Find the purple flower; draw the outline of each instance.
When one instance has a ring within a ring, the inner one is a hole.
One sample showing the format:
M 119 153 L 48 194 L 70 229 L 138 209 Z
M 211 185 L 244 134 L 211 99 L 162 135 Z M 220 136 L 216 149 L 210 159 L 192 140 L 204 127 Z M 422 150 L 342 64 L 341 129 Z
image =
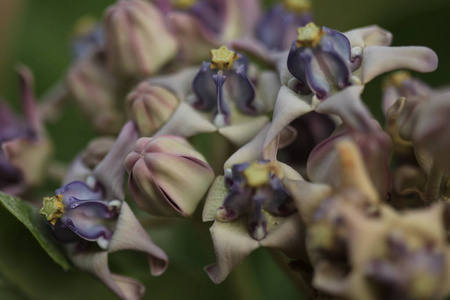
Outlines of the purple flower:
M 256 27 L 256 38 L 263 43 L 268 50 L 280 51 L 285 50 L 290 46 L 293 39 L 295 39 L 296 33 L 296 28 L 305 26 L 307 24 L 312 21 L 313 17 L 309 10 L 310 5 L 309 1 L 300 1 L 299 5 L 293 6 L 288 4 L 296 1 L 284 1 L 284 3 L 275 5 L 261 18 Z
M 74 181 L 55 191 L 56 197 L 44 197 L 44 205 L 40 213 L 46 216 L 47 220 L 50 224 L 54 236 L 61 242 L 65 243 L 79 241 L 97 242 L 98 246 L 103 249 L 108 249 L 110 242 L 120 210 L 121 202 L 118 200 L 104 201 L 104 196 L 99 186 L 96 191 L 87 186 L 84 182 L 78 181 Z
M 348 125 L 360 131 L 371 131 L 377 129 L 372 127 L 371 113 L 363 103 L 360 97 L 366 83 L 382 73 L 399 69 L 409 69 L 421 72 L 430 72 L 436 69 L 438 60 L 436 55 L 432 50 L 425 47 L 412 46 L 408 47 L 389 47 L 392 37 L 390 33 L 376 26 L 371 26 L 357 29 L 343 33 L 324 27 L 320 28 L 311 23 L 304 27 L 299 29 L 299 36 L 292 44 L 291 50 L 287 56 L 282 55 L 274 56 L 273 60 L 277 62 L 282 85 L 275 104 L 272 127 L 267 136 L 266 145 L 287 125 L 300 116 L 313 110 L 322 113 L 334 114 L 338 116 Z
M 201 67 L 193 82 L 193 90 L 197 98 L 196 102 L 192 104 L 196 109 L 208 111 L 214 109 L 214 124 L 218 127 L 230 126 L 231 108 L 224 98 L 224 87 L 226 87 L 235 103 L 238 110 L 245 114 L 253 115 L 261 113 L 261 108 L 256 106 L 255 97 L 255 90 L 247 75 L 249 61 L 244 55 L 228 50 L 226 46 L 222 46 L 218 49 L 211 50 L 212 57 L 211 62 L 203 62 Z
M 246 1 L 230 0 L 211 0 L 189 1 L 176 1 L 174 5 L 169 0 L 161 0 L 156 3 L 166 15 L 169 26 L 178 40 L 180 47 L 180 58 L 185 61 L 192 62 L 199 62 L 206 59 L 208 49 L 218 46 L 238 37 L 243 36 L 250 35 L 259 17 L 260 11 L 260 5 L 259 1 L 251 0 Z
M 283 145 L 291 140 L 292 136 L 289 132 L 283 132 L 283 140 L 279 137 L 268 147 L 263 150 L 263 143 L 269 124 L 267 124 L 256 137 L 237 151 L 225 162 L 224 169 L 225 176 L 218 176 L 209 191 L 203 212 L 203 222 L 215 221 L 210 230 L 213 241 L 218 263 L 207 266 L 205 270 L 213 282 L 217 284 L 225 280 L 229 273 L 249 254 L 261 246 L 274 248 L 282 251 L 291 257 L 298 257 L 304 254 L 302 237 L 303 232 L 300 220 L 289 194 L 284 188 L 283 181 L 288 179 L 302 181 L 301 176 L 287 165 L 276 161 L 276 153 L 279 145 Z
M 46 164 L 51 153 L 51 146 L 45 135 L 32 90 L 32 73 L 25 67 L 20 67 L 18 71 L 20 78 L 22 98 L 22 105 L 24 113 L 24 120 L 15 116 L 6 103 L 0 101 L 0 144 L 2 149 L 0 151 L 0 190 L 6 193 L 17 195 L 25 191 L 27 188 L 39 185 L 43 178 L 46 168 Z
M 108 257 L 109 253 L 127 249 L 145 252 L 148 257 L 152 275 L 157 276 L 163 273 L 167 267 L 168 259 L 165 253 L 153 243 L 147 233 L 136 218 L 128 205 L 124 200 L 124 184 L 125 170 L 123 166 L 123 161 L 138 137 L 135 127 L 132 122 L 128 122 L 123 128 L 113 147 L 103 159 L 93 170 L 83 171 L 84 181 L 72 181 L 56 191 L 56 196 L 44 198 L 44 205 L 41 212 L 46 218 L 54 236 L 64 245 L 68 255 L 74 265 L 81 269 L 94 274 L 119 297 L 126 300 L 138 299 L 142 297 L 145 291 L 143 284 L 136 280 L 111 273 L 108 264 Z M 71 176 L 80 177 L 75 171 Z

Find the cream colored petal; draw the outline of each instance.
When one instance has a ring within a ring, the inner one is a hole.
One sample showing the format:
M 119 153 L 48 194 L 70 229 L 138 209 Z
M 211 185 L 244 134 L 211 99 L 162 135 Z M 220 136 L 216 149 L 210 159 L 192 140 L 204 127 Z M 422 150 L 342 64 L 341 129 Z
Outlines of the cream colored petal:
M 249 235 L 245 220 L 241 218 L 233 222 L 226 223 L 215 221 L 213 225 L 210 229 L 211 234 L 217 259 L 217 263 L 205 267 L 205 270 L 212 281 L 216 284 L 218 284 L 225 280 L 226 278 L 233 269 L 240 264 L 243 259 L 259 247 L 259 243 Z
M 112 148 L 104 158 L 97 166 L 92 173 L 98 181 L 102 184 L 106 191 L 105 199 L 115 199 L 124 200 L 124 189 L 125 169 L 123 165 L 126 156 L 133 148 L 134 144 L 138 139 L 138 133 L 134 123 L 135 122 L 129 121 L 123 127 Z
M 189 105 L 185 103 L 180 103 L 180 104 L 172 116 L 169 120 L 154 136 L 167 135 L 177 135 L 185 137 L 190 137 L 199 133 L 215 132 L 217 129 L 214 125 L 205 119 L 198 113 Z
M 223 127 L 218 130 L 219 133 L 225 137 L 230 141 L 237 146 L 241 146 L 250 140 L 258 134 L 262 127 L 269 122 L 269 119 L 266 115 L 255 117 L 250 119 L 250 121 L 241 123 L 240 124 Z
M 226 161 L 224 165 L 224 169 L 231 168 L 232 165 L 239 164 L 256 160 L 262 158 L 263 144 L 266 134 L 270 126 L 270 123 L 265 125 L 255 137 L 249 142 L 242 147 L 237 151 Z
M 304 244 L 305 237 L 304 226 L 298 214 L 295 213 L 288 217 L 278 217 L 270 216 L 277 219 L 273 224 L 269 218 L 268 221 L 268 233 L 266 238 L 260 241 L 261 246 L 276 249 L 281 251 L 291 258 L 299 258 L 306 257 L 305 245 Z
M 224 176 L 218 176 L 213 183 L 207 195 L 205 204 L 203 209 L 202 218 L 203 222 L 214 221 L 215 219 L 217 207 L 218 208 L 222 206 L 223 202 L 227 195 L 228 195 L 229 191 L 226 186 Z
M 166 88 L 173 92 L 179 98 L 180 102 L 186 100 L 186 96 L 191 92 L 192 88 L 192 83 L 195 77 L 199 70 L 200 66 L 191 67 L 185 68 L 174 74 L 159 76 L 152 77 L 149 81 L 152 85 L 158 85 Z
M 137 250 L 146 253 L 148 258 L 151 269 L 151 274 L 154 276 L 158 276 L 165 272 L 168 265 L 168 258 L 162 249 L 155 245 L 147 233 L 141 225 L 126 202 L 122 202 L 121 210 L 116 229 L 111 240 L 108 252 L 115 252 L 121 250 Z
M 401 69 L 407 69 L 419 72 L 432 72 L 438 67 L 438 57 L 434 51 L 426 47 L 413 46 L 405 47 L 394 47 L 372 46 L 368 47 L 364 48 L 361 69 L 361 79 L 363 83 L 367 83 L 377 76 L 390 71 Z
M 355 85 L 346 88 L 320 103 L 316 109 L 317 112 L 337 115 L 346 123 L 351 127 L 360 131 L 366 131 L 371 129 L 372 125 L 372 120 L 373 118 L 368 108 L 363 103 L 360 97 L 364 87 L 360 85 Z
M 309 102 L 302 99 L 304 96 L 298 94 L 294 92 L 286 86 L 282 86 L 279 91 L 275 105 L 273 117 L 271 125 L 264 142 L 264 148 L 266 148 L 287 125 L 297 118 L 313 110 Z
M 312 183 L 306 181 L 300 180 L 284 179 L 283 184 L 292 197 L 304 222 L 308 224 L 312 222 L 312 218 L 314 213 L 322 201 L 331 196 L 333 191 L 331 187 L 326 184 Z
M 376 25 L 369 26 L 355 29 L 344 33 L 344 34 L 349 40 L 352 47 L 359 47 L 363 48 L 369 46 L 389 46 L 392 41 L 392 34 L 389 32 Z

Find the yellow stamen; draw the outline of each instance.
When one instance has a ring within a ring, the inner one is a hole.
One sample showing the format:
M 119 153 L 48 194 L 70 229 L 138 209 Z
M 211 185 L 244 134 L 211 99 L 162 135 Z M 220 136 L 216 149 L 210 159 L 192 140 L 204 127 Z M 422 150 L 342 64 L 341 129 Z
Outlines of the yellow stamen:
M 324 34 L 323 30 L 315 25 L 313 22 L 309 22 L 306 26 L 298 28 L 297 47 L 314 47 L 319 43 L 321 39 Z
M 286 9 L 294 13 L 300 14 L 309 11 L 311 7 L 311 2 L 308 0 L 284 0 L 283 3 Z
M 395 87 L 399 87 L 400 86 L 406 81 L 411 79 L 412 77 L 410 73 L 406 71 L 398 71 L 393 73 L 387 78 L 386 79 L 383 84 L 383 88 L 385 89 L 391 86 Z
M 247 186 L 255 188 L 269 184 L 270 176 L 271 174 L 275 174 L 277 177 L 282 178 L 282 172 L 278 165 L 274 162 L 262 163 L 255 161 L 246 168 L 243 172 L 243 174 L 247 181 Z
M 62 195 L 56 195 L 58 196 L 48 197 L 44 197 L 43 202 L 43 206 L 40 211 L 40 214 L 44 215 L 49 222 L 53 225 L 55 225 L 57 220 L 62 217 L 62 214 L 65 213 L 64 209 L 64 205 L 62 201 Z
M 73 31 L 74 36 L 83 36 L 87 34 L 93 30 L 97 25 L 97 21 L 98 20 L 93 17 L 88 15 L 81 18 L 76 22 L 74 26 Z
M 211 49 L 210 51 L 212 59 L 211 60 L 211 69 L 216 69 L 214 68 L 221 69 L 221 70 L 226 69 L 230 70 L 230 69 L 233 64 L 235 60 L 239 58 L 237 53 L 234 51 L 230 50 L 224 45 L 217 49 Z
M 188 9 L 194 5 L 197 1 L 198 0 L 171 0 L 172 4 L 177 8 L 182 9 Z

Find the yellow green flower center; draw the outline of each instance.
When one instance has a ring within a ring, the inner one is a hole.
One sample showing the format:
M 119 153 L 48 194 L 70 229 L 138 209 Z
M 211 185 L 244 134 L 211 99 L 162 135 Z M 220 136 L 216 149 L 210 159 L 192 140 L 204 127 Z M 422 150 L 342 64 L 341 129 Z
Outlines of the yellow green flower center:
M 311 7 L 311 2 L 308 0 L 284 0 L 283 3 L 286 9 L 294 13 L 300 14 L 309 11 Z
M 321 39 L 324 34 L 323 30 L 315 25 L 313 22 L 309 22 L 306 26 L 298 28 L 297 47 L 314 47 L 319 43 Z
M 172 4 L 177 8 L 182 9 L 188 9 L 194 5 L 197 1 L 198 0 L 172 0 Z
M 384 84 L 384 88 L 391 87 L 389 86 L 397 87 L 401 86 L 404 82 L 411 79 L 412 77 L 410 73 L 406 71 L 398 71 L 393 73 L 385 80 Z
M 262 163 L 255 161 L 246 168 L 243 172 L 244 177 L 246 178 L 247 184 L 250 187 L 255 188 L 263 186 L 269 184 L 271 174 L 275 174 L 279 178 L 281 179 L 282 174 L 281 170 L 276 163 L 272 162 L 266 163 Z
M 97 25 L 97 19 L 91 16 L 87 15 L 88 16 L 84 16 L 77 21 L 74 26 L 73 31 L 74 36 L 78 37 L 86 35 L 92 31 Z
M 56 195 L 58 196 L 48 197 L 44 197 L 43 202 L 43 206 L 40 211 L 39 213 L 45 216 L 47 220 L 48 221 L 53 225 L 55 225 L 57 220 L 62 217 L 63 213 L 65 212 L 64 209 L 64 205 L 62 201 L 62 195 Z
M 212 58 L 211 59 L 211 69 L 222 69 L 220 70 L 226 69 L 230 70 L 230 69 L 233 64 L 235 60 L 239 58 L 237 53 L 234 51 L 230 50 L 224 45 L 217 49 L 211 49 L 210 52 Z

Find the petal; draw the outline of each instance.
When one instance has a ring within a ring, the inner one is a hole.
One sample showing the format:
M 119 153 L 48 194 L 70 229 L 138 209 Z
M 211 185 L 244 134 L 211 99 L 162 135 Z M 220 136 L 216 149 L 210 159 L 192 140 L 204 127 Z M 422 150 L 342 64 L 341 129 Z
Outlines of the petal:
M 168 201 L 175 206 L 178 211 L 184 215 L 192 215 L 203 197 L 207 191 L 214 178 L 214 173 L 210 167 L 204 162 L 199 163 L 194 157 L 184 156 L 176 156 L 169 153 L 152 153 L 148 155 L 144 155 L 146 166 L 151 171 L 154 182 Z
M 225 223 L 216 221 L 210 229 L 211 234 L 217 259 L 217 263 L 212 265 L 206 266 L 205 270 L 210 278 L 215 284 L 219 284 L 228 276 L 232 269 L 239 265 L 244 258 L 259 247 L 259 243 L 250 237 L 244 217 L 233 222 Z
M 274 111 L 273 118 L 271 125 L 264 142 L 264 148 L 266 148 L 285 127 L 291 122 L 302 115 L 306 114 L 312 110 L 308 97 L 297 94 L 287 87 L 286 86 L 282 86 L 279 91 L 275 105 Z
M 258 84 L 257 85 L 256 94 L 257 92 L 257 98 L 262 100 L 265 105 L 265 112 L 272 112 L 274 108 L 277 97 L 278 92 L 281 85 L 277 73 L 270 71 L 262 71 L 257 80 Z
M 101 190 L 94 191 L 87 185 L 81 181 L 73 181 L 59 189 L 58 188 L 55 192 L 56 195 L 63 195 L 63 201 L 66 206 L 70 204 L 79 200 L 102 200 L 103 194 Z
M 253 34 L 255 26 L 260 17 L 262 8 L 261 7 L 261 2 L 257 0 L 249 0 L 245 1 L 235 0 L 226 0 L 225 3 L 226 3 L 225 12 L 225 16 L 223 32 L 223 39 L 228 40 L 235 38 L 239 36 L 248 36 Z
M 258 41 L 248 37 L 244 38 L 235 39 L 228 43 L 230 48 L 236 51 L 243 52 L 248 54 L 252 57 L 254 57 L 261 61 L 265 64 L 269 66 L 275 65 L 272 60 L 271 62 L 271 57 L 269 52 L 265 46 Z
M 40 185 L 39 184 L 44 180 L 49 159 L 52 152 L 52 146 L 46 138 L 41 138 L 35 141 L 25 138 L 18 138 L 4 143 L 1 146 L 8 162 L 14 167 L 19 170 L 24 178 L 24 183 L 27 187 Z
M 373 129 L 372 120 L 373 118 L 370 112 L 360 99 L 360 95 L 362 92 L 364 87 L 360 85 L 355 85 L 346 88 L 330 97 L 324 101 L 319 103 L 316 111 L 320 113 L 325 113 L 338 115 L 346 124 L 355 129 L 361 131 L 369 131 Z
M 71 182 L 76 181 L 86 181 L 86 180 L 90 174 L 91 176 L 91 170 L 84 165 L 81 155 L 78 155 L 73 161 L 65 173 L 62 182 L 63 185 L 66 185 Z
M 146 253 L 148 258 L 151 269 L 151 274 L 154 276 L 159 276 L 166 271 L 168 264 L 168 258 L 164 251 L 154 244 L 153 242 L 139 222 L 126 202 L 123 202 L 122 204 L 117 226 L 111 241 L 109 252 L 115 252 L 121 250 L 137 250 Z
M 181 60 L 188 62 L 197 63 L 209 58 L 209 50 L 214 48 L 220 44 L 220 38 L 202 23 L 194 16 L 181 12 L 171 12 L 165 16 L 169 25 L 169 26 L 178 40 L 180 48 L 179 53 Z
M 33 91 L 33 76 L 30 70 L 26 66 L 20 65 L 18 68 L 19 77 L 21 86 L 21 95 L 24 114 L 30 127 L 34 133 L 34 134 L 38 134 L 42 133 L 42 127 L 41 120 Z
M 226 126 L 219 129 L 218 132 L 225 137 L 234 144 L 238 146 L 241 146 L 256 136 L 263 126 L 269 122 L 268 116 L 260 116 L 248 118 L 249 121 L 240 123 L 235 125 Z
M 245 65 L 240 65 L 234 72 L 230 72 L 230 83 L 232 87 L 232 97 L 235 102 L 238 109 L 244 113 L 251 115 L 261 113 L 261 109 L 258 108 L 255 104 L 255 90 L 252 84 L 246 75 Z
M 261 246 L 276 249 L 281 251 L 291 258 L 295 258 L 306 257 L 306 252 L 304 243 L 305 237 L 304 226 L 298 214 L 293 214 L 288 217 L 278 217 L 276 222 L 272 223 L 269 221 L 268 227 L 269 231 L 266 238 L 260 241 Z
M 217 70 L 211 69 L 211 63 L 203 62 L 201 67 L 194 79 L 192 84 L 192 88 L 197 98 L 195 103 L 193 105 L 196 109 L 203 110 L 207 111 L 213 109 L 216 105 L 217 88 L 215 87 L 219 84 L 213 79 L 213 75 L 217 74 Z M 221 88 L 225 79 L 223 77 L 223 81 L 219 88 Z
M 348 38 L 350 42 L 352 47 L 359 47 L 363 48 L 367 46 L 389 46 L 392 41 L 392 34 L 376 25 L 375 25 L 354 29 L 343 34 Z
M 383 73 L 399 69 L 407 69 L 424 73 L 434 71 L 438 65 L 438 57 L 434 51 L 426 47 L 411 46 L 407 47 L 394 47 L 372 46 L 364 48 L 361 69 L 361 73 L 360 77 L 363 83 L 367 83 L 377 76 Z
M 185 137 L 190 137 L 195 135 L 199 133 L 206 133 L 215 132 L 217 129 L 213 124 L 205 119 L 196 111 L 189 105 L 182 102 L 175 111 L 171 118 L 169 120 L 154 136 L 167 135 L 177 135 Z
M 313 216 L 319 206 L 326 198 L 330 197 L 333 191 L 329 185 L 316 183 L 312 183 L 302 180 L 283 179 L 283 184 L 292 197 L 304 222 L 308 225 L 311 224 Z
M 123 127 L 116 141 L 111 149 L 102 161 L 97 166 L 92 173 L 98 181 L 102 184 L 105 191 L 105 199 L 113 199 L 124 200 L 124 187 L 125 171 L 123 163 L 127 154 L 131 151 L 134 144 L 138 138 L 138 133 L 134 123 L 135 122 L 129 121 Z
M 93 274 L 97 277 L 120 298 L 124 300 L 139 300 L 144 294 L 145 290 L 145 286 L 140 282 L 131 278 L 117 275 L 111 273 L 108 266 L 108 251 L 99 251 L 97 252 L 88 252 L 72 255 L 71 258 L 75 266 L 82 270 L 86 271 Z
M 271 124 L 266 124 L 256 136 L 249 142 L 242 147 L 237 151 L 225 162 L 224 167 L 225 170 L 232 167 L 233 165 L 240 164 L 247 162 L 251 162 L 262 158 L 263 146 L 263 142 L 265 138 L 267 131 Z
M 101 201 L 95 201 L 80 199 L 78 201 L 74 201 L 70 204 L 65 203 L 66 212 L 65 212 L 60 220 L 65 225 L 72 231 L 83 239 L 90 241 L 99 241 L 100 246 L 100 240 L 108 242 L 104 247 L 106 248 L 109 244 L 109 242 L 113 233 L 115 220 L 117 219 L 117 211 L 110 209 L 107 202 Z
M 159 76 L 152 77 L 149 81 L 152 85 L 158 85 L 166 88 L 173 92 L 181 101 L 186 101 L 186 96 L 190 93 L 192 89 L 192 85 L 193 81 L 197 74 L 200 69 L 196 66 L 193 67 L 185 68 L 174 74 Z
M 207 195 L 202 215 L 202 222 L 214 221 L 215 219 L 217 209 L 221 206 L 224 200 L 228 196 L 229 191 L 225 184 L 225 180 L 224 176 L 218 176 L 214 181 Z

